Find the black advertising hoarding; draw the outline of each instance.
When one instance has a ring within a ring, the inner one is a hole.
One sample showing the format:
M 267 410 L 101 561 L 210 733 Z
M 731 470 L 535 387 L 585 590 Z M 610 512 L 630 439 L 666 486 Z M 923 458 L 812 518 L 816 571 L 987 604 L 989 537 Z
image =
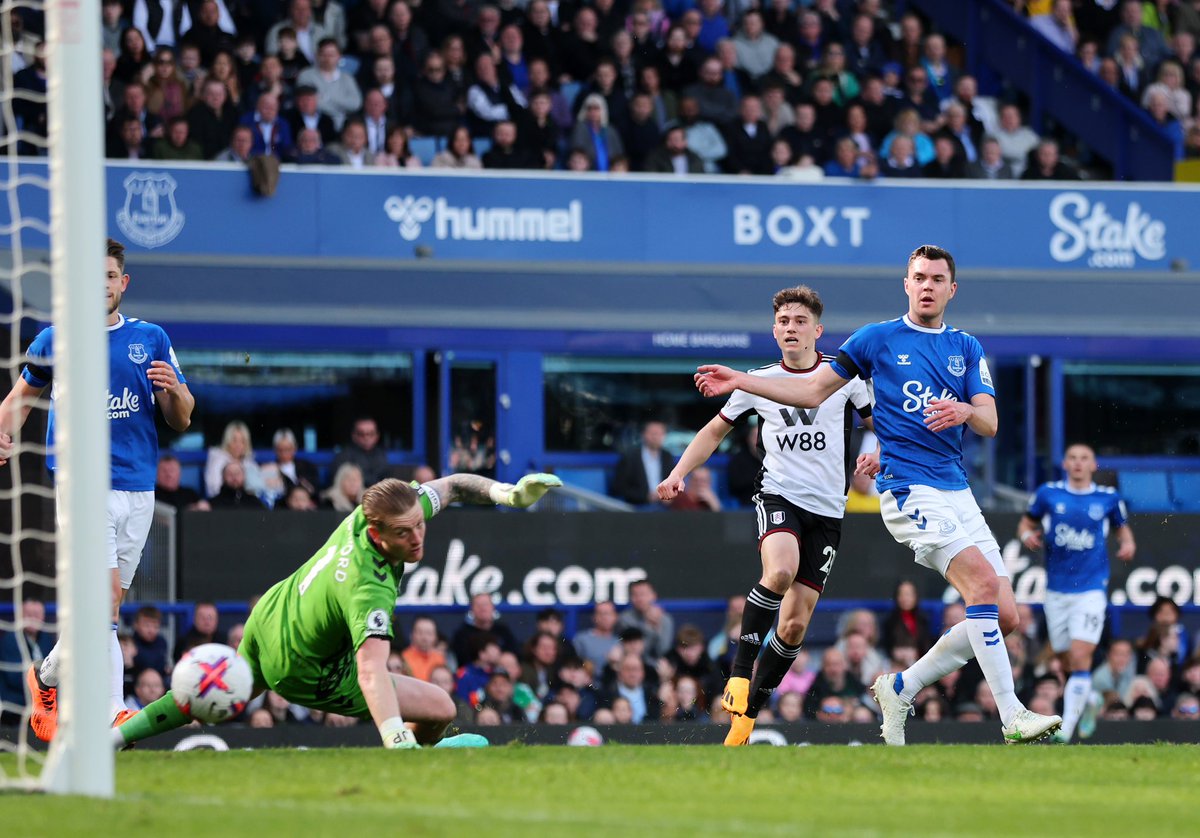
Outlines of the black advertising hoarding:
M 474 592 L 499 592 L 504 603 L 582 605 L 601 598 L 626 603 L 630 582 L 648 576 L 663 599 L 720 599 L 746 590 L 759 578 L 755 524 L 751 511 L 719 513 L 500 513 L 487 510 L 451 509 L 429 524 L 425 561 L 408 572 L 399 603 L 409 605 L 466 605 Z M 324 542 L 343 517 L 335 512 L 185 512 L 182 523 L 180 599 L 238 600 L 258 594 L 306 561 Z M 1139 547 L 1136 560 L 1127 567 L 1113 558 L 1112 597 L 1114 604 L 1149 605 L 1160 592 L 1183 604 L 1200 604 L 1200 516 L 1141 515 L 1131 520 Z M 876 514 L 849 515 L 825 596 L 840 599 L 888 599 L 901 578 L 916 582 L 923 598 L 941 598 L 947 585 L 937 574 L 913 563 L 910 552 L 894 543 Z M 1040 557 L 1032 557 L 1015 538 L 1018 514 L 987 515 L 1000 544 L 1020 601 L 1041 602 L 1045 577 Z

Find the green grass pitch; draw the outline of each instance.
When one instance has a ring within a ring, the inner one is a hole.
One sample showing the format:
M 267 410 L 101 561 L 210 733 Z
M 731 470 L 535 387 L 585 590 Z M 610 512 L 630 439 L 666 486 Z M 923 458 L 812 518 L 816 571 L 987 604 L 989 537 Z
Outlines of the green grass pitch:
M 0 821 L 5 835 L 227 836 L 232 835 L 359 838 L 370 835 L 435 836 L 646 836 L 903 835 L 907 836 L 1088 835 L 1183 835 L 1196 833 L 1200 747 L 1166 744 L 1147 746 L 1056 746 L 766 747 L 731 750 L 708 746 L 500 747 L 475 751 L 341 750 L 161 753 L 136 751 L 119 755 L 117 800 L 103 801 L 0 793 Z

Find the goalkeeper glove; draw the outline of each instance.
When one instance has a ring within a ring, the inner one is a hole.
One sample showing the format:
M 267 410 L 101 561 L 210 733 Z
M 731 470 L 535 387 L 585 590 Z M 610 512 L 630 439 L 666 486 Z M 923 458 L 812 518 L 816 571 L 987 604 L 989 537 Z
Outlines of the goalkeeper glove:
M 416 740 L 414 733 L 407 727 L 401 718 L 397 716 L 387 720 L 380 726 L 380 730 L 383 746 L 387 749 L 419 749 L 420 745 Z
M 518 508 L 525 508 L 534 504 L 552 488 L 559 487 L 563 485 L 561 480 L 557 476 L 543 473 L 537 473 L 523 476 L 516 485 L 504 483 L 498 483 L 489 488 L 489 494 L 493 501 L 500 505 Z

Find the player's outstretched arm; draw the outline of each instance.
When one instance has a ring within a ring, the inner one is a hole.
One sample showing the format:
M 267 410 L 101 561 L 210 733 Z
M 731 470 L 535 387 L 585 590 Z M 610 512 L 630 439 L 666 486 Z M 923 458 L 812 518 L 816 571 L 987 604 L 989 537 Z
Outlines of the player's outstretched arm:
M 525 475 L 515 484 L 503 483 L 478 475 L 463 473 L 456 473 L 429 482 L 423 485 L 437 492 L 442 506 L 457 502 L 476 504 L 495 504 L 517 508 L 525 508 L 532 505 L 551 489 L 562 486 L 561 480 L 554 475 L 539 473 Z
M 367 637 L 356 652 L 356 660 L 359 686 L 366 701 L 373 720 L 379 730 L 385 749 L 411 749 L 420 747 L 413 733 L 405 724 L 401 716 L 397 692 L 386 666 L 391 644 L 379 637 Z
M 1043 547 L 1042 529 L 1039 523 L 1028 514 L 1022 516 L 1018 524 L 1018 538 L 1026 547 L 1032 550 L 1037 550 Z
M 848 383 L 849 379 L 842 378 L 827 364 L 822 364 L 813 375 L 802 378 L 773 378 L 754 376 L 717 365 L 700 365 L 694 378 L 698 389 L 705 396 L 727 395 L 737 389 L 778 403 L 807 409 L 817 407 L 835 392 Z
M 673 499 L 683 490 L 685 478 L 696 468 L 706 462 L 732 428 L 731 424 L 718 415 L 711 420 L 693 438 L 670 473 L 657 487 L 658 497 L 664 501 Z
M 12 435 L 23 426 L 37 398 L 41 396 L 45 388 L 32 386 L 22 377 L 18 377 L 15 385 L 0 405 L 0 466 L 6 465 L 13 454 Z

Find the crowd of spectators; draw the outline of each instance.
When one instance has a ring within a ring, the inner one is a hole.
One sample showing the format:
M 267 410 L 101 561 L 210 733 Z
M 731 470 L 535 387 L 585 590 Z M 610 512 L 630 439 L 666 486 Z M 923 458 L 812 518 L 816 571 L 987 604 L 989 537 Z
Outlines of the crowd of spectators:
M 322 483 L 318 466 L 297 456 L 298 443 L 294 432 L 287 428 L 277 430 L 271 439 L 274 458 L 260 464 L 256 459 L 248 426 L 242 421 L 231 421 L 224 430 L 221 443 L 208 451 L 199 490 L 184 483 L 181 460 L 172 453 L 165 453 L 159 458 L 156 482 L 156 499 L 179 510 L 248 509 L 276 508 L 304 511 L 322 508 L 349 513 L 359 504 L 364 488 L 392 475 L 424 483 L 435 478 L 435 472 L 427 464 L 399 471 L 389 464 L 377 423 L 373 418 L 364 416 L 354 420 L 349 441 L 337 450 L 328 469 L 328 483 Z
M 1015 95 L 981 96 L 975 78 L 962 72 L 962 50 L 913 11 L 898 17 L 884 0 L 603 0 L 582 3 L 501 0 L 496 6 L 473 0 L 277 0 L 103 0 L 103 85 L 109 158 L 245 161 L 258 154 L 303 164 L 414 168 L 423 165 L 412 141 L 433 138 L 433 167 L 811 175 L 859 178 L 1074 178 L 1080 170 L 1066 160 L 1057 137 L 1039 136 L 1026 126 Z M 1013 0 L 1032 27 L 1106 83 L 1141 106 L 1176 139 L 1177 156 L 1200 156 L 1200 125 L 1195 124 L 1200 88 L 1200 3 L 1195 0 Z M 12 10 L 14 87 L 45 93 L 45 60 L 40 20 L 23 6 Z M 19 97 L 15 114 L 29 133 L 45 135 L 45 105 Z M 1078 163 L 1095 164 L 1085 149 L 1067 138 Z
M 567 724 L 721 723 L 729 721 L 720 707 L 720 694 L 736 644 L 744 597 L 731 597 L 723 629 L 709 639 L 690 622 L 677 626 L 659 604 L 652 583 L 644 581 L 631 585 L 630 604 L 621 611 L 611 602 L 596 602 L 589 625 L 567 638 L 563 613 L 552 607 L 540 611 L 530 636 L 519 639 L 498 612 L 490 594 L 474 595 L 462 624 L 444 634 L 431 616 L 415 616 L 406 632 L 398 616 L 388 669 L 439 685 L 455 699 L 460 724 L 542 723 Z M 891 610 L 882 617 L 867 609 L 845 611 L 837 622 L 837 640 L 826 648 L 804 649 L 759 718 L 761 722 L 875 723 L 877 709 L 866 688 L 880 672 L 906 668 L 932 644 L 931 615 L 922 611 L 912 582 L 899 583 Z M 1100 719 L 1172 719 L 1200 721 L 1200 636 L 1189 637 L 1176 604 L 1164 596 L 1151 605 L 1146 633 L 1135 639 L 1114 637 L 1101 647 L 1093 675 L 1094 702 Z M 196 603 L 190 625 L 169 649 L 158 608 L 148 604 L 137 611 L 130 632 L 121 633 L 128 707 L 139 710 L 169 688 L 172 662 L 193 646 L 208 642 L 240 643 L 243 623 L 219 630 L 220 617 L 213 602 Z M 1022 628 L 1006 639 L 1019 697 L 1037 713 L 1059 712 L 1066 675 L 1046 643 L 1043 626 L 1030 606 L 1021 606 Z M 996 721 L 996 705 L 977 665 L 972 663 L 920 692 L 915 703 L 918 720 Z M 25 644 L 28 659 L 38 660 L 53 642 L 42 627 L 43 605 L 29 599 L 23 604 L 24 631 L 0 637 L 0 661 L 6 664 L 0 683 L 0 698 L 16 707 L 24 703 L 22 680 L 18 643 Z M 242 721 L 258 728 L 297 723 L 345 726 L 358 721 L 295 706 L 268 692 L 248 707 Z M 943 629 L 965 618 L 962 603 L 951 603 L 940 614 Z

